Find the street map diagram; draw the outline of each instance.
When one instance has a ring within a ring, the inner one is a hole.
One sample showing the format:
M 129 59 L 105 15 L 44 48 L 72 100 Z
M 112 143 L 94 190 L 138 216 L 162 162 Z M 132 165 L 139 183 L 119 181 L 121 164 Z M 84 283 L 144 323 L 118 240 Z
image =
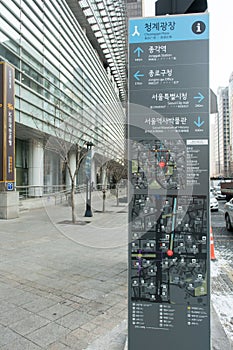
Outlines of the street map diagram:
M 201 297 L 207 294 L 206 266 L 207 246 L 206 228 L 207 222 L 207 208 L 205 196 L 165 196 L 135 194 L 132 200 L 131 207 L 131 270 L 132 300 L 137 300 L 164 303 L 178 303 L 182 300 L 187 300 L 187 304 L 191 299 L 193 303 L 202 301 Z

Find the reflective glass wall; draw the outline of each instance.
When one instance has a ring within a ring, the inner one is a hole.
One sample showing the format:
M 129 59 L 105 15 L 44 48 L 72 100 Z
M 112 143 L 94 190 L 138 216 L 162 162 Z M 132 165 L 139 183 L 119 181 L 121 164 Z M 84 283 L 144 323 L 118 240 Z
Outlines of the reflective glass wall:
M 98 151 L 111 156 L 122 157 L 124 152 L 124 132 L 125 116 L 123 106 L 125 94 L 126 74 L 125 70 L 126 56 L 124 33 L 121 26 L 120 37 L 112 35 L 110 40 L 109 35 L 117 32 L 116 21 L 120 9 L 121 21 L 123 21 L 123 8 L 115 5 L 122 5 L 125 1 L 76 1 L 83 16 L 76 15 L 77 9 L 70 6 L 75 2 L 67 0 L 0 0 L 1 25 L 0 36 L 0 60 L 10 62 L 15 67 L 16 91 L 15 105 L 16 111 L 16 137 L 22 140 L 39 137 L 42 132 L 48 135 L 56 135 L 55 128 L 61 128 L 65 120 L 70 120 L 77 136 L 94 143 L 97 147 Z M 95 29 L 96 22 L 89 23 L 88 9 L 98 15 L 96 19 L 102 29 L 101 36 Z M 89 26 L 85 26 L 84 18 Z M 108 16 L 107 22 L 104 10 Z M 114 10 L 118 9 L 117 15 Z

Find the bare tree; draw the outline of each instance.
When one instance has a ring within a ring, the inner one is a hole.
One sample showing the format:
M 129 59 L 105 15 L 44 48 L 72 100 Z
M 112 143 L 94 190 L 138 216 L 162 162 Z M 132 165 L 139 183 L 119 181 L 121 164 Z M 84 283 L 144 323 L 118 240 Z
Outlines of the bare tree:
M 88 152 L 86 147 L 87 141 L 91 139 L 89 132 L 92 129 L 91 126 L 82 127 L 82 133 L 77 129 L 77 125 L 74 125 L 74 121 L 72 122 L 70 118 L 70 120 L 63 122 L 61 126 L 53 129 L 53 136 L 50 136 L 46 144 L 46 148 L 58 154 L 60 158 L 63 162 L 67 170 L 70 180 L 70 194 L 72 213 L 72 223 L 76 223 L 75 202 L 76 182 L 76 178 L 80 169 L 80 165 L 83 160 L 87 155 Z M 70 163 L 70 157 L 71 155 L 75 156 L 75 168 Z
M 106 162 L 106 168 L 109 176 L 111 176 L 113 184 L 115 188 L 115 193 L 117 202 L 117 206 L 119 206 L 119 187 L 122 179 L 126 179 L 127 177 L 127 162 L 124 160 L 118 162 L 114 160 L 110 160 Z

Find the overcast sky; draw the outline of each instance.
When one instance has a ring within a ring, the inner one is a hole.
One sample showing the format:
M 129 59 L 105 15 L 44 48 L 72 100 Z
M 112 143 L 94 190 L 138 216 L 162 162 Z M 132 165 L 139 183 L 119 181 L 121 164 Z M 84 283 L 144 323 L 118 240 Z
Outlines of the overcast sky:
M 218 86 L 228 86 L 229 77 L 233 71 L 233 26 L 231 26 L 233 23 L 233 0 L 208 0 L 208 11 L 210 15 L 210 87 L 216 94 Z M 145 0 L 146 7 L 145 10 L 145 16 L 154 16 L 154 8 L 155 0 Z

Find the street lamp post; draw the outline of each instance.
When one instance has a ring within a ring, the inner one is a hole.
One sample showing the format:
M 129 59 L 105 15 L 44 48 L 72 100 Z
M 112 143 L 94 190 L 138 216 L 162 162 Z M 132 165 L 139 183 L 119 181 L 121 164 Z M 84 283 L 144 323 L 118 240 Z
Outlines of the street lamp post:
M 92 142 L 86 142 L 87 148 L 86 168 L 86 206 L 85 217 L 91 217 L 93 216 L 91 206 L 91 151 L 93 144 Z

